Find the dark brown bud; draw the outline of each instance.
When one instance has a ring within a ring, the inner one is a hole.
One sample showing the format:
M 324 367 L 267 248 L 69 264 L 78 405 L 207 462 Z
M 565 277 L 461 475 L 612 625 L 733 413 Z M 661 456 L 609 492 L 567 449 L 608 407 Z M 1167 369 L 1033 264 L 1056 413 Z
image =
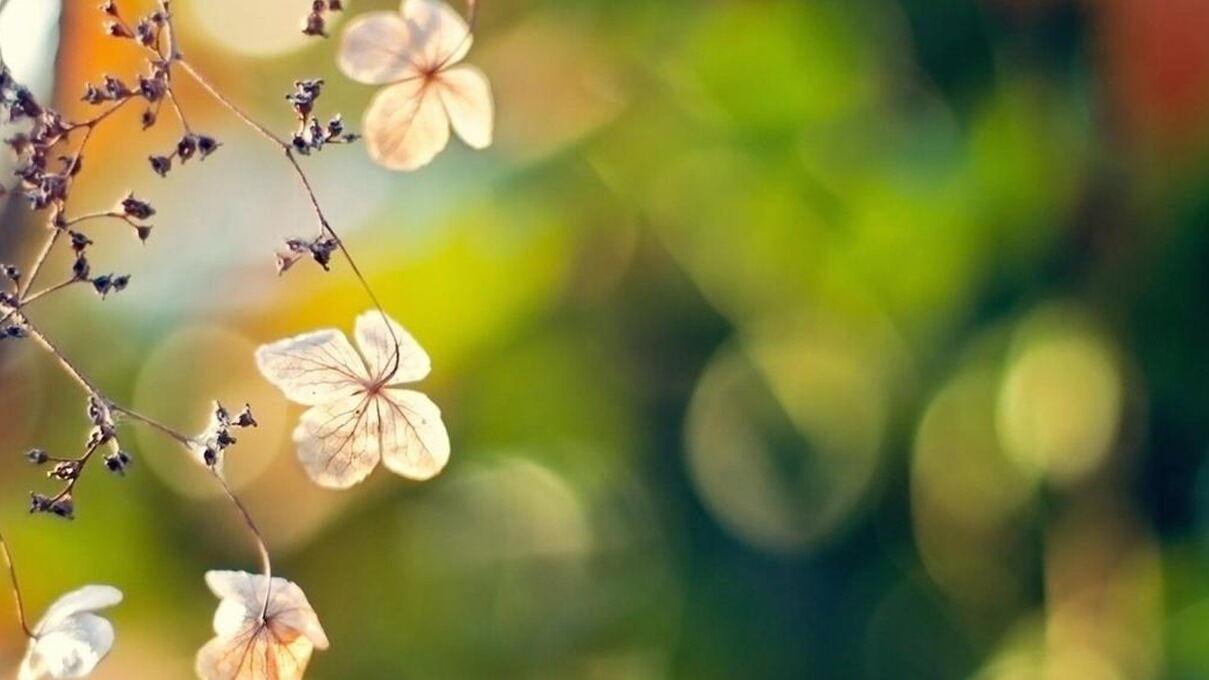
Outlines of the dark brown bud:
M 107 34 L 112 37 L 126 39 L 133 38 L 134 34 L 130 30 L 125 24 L 119 21 L 110 21 L 105 23 L 105 29 Z
M 205 135 L 198 135 L 196 138 L 197 148 L 201 158 L 204 159 L 217 150 L 222 144 L 212 137 Z
M 190 159 L 197 150 L 197 138 L 193 135 L 187 134 L 178 141 L 176 149 L 176 154 L 182 163 Z
M 135 198 L 133 194 L 129 194 L 120 204 L 124 214 L 139 220 L 145 220 L 156 214 L 155 209 L 148 203 Z
M 149 161 L 154 172 L 155 172 L 162 177 L 165 177 L 171 169 L 172 165 L 170 157 L 164 156 L 150 156 Z
M 129 454 L 120 450 L 107 455 L 104 459 L 106 467 L 110 472 L 121 475 L 124 475 L 127 469 L 132 465 L 133 461 Z

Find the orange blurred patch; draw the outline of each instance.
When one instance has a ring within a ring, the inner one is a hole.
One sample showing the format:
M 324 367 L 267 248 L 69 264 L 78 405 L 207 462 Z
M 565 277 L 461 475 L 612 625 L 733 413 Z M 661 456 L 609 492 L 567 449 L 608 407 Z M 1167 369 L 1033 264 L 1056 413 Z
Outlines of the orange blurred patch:
M 1093 10 L 1097 18 L 1102 64 L 1112 97 L 1129 132 L 1143 141 L 1167 146 L 1199 133 L 1209 108 L 1209 3 L 1199 0 L 1094 0 Z

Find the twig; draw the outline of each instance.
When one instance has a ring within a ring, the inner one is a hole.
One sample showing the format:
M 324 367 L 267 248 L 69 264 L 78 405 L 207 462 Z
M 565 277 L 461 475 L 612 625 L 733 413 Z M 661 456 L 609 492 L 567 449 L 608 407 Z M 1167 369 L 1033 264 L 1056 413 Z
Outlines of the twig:
M 35 637 L 30 629 L 25 611 L 22 593 L 15 564 L 11 554 L 9 546 L 4 536 L 0 533 L 0 551 L 3 555 L 7 567 L 19 623 L 27 638 Z M 0 9 L 2 9 L 5 0 L 0 0 Z

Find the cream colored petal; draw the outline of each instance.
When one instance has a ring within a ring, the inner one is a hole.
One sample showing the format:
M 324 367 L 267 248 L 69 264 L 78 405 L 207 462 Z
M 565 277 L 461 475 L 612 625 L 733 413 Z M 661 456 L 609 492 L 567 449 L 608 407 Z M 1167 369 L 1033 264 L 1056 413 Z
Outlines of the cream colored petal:
M 238 571 L 216 571 L 207 572 L 204 579 L 211 590 L 221 601 L 214 618 L 214 630 L 220 636 L 231 636 L 258 620 L 264 607 L 265 590 L 267 581 L 264 575 Z M 305 593 L 296 583 L 275 576 L 272 581 L 267 617 L 275 626 L 288 628 L 306 636 L 320 649 L 326 649 L 330 643 Z
M 417 74 L 415 63 L 416 53 L 411 43 L 412 29 L 397 12 L 370 12 L 357 17 L 348 25 L 343 34 L 337 58 L 339 66 L 348 77 L 366 84 L 382 84 L 398 81 Z
M 438 474 L 448 462 L 451 448 L 448 433 L 442 421 L 440 409 L 425 395 L 416 391 L 399 389 L 386 389 L 373 401 L 371 410 L 376 411 L 376 419 L 380 424 L 381 456 L 386 467 L 397 474 L 415 480 L 427 480 Z
M 414 382 L 423 379 L 431 371 L 431 362 L 427 354 L 418 343 L 401 325 L 377 310 L 371 310 L 360 315 L 356 320 L 354 336 L 375 384 Z
M 380 459 L 380 448 L 377 434 L 379 427 L 377 410 L 369 407 L 370 398 L 362 394 L 348 397 L 326 404 L 315 406 L 304 413 L 294 435 L 300 461 L 310 477 L 321 486 L 337 489 L 348 488 L 364 480 L 377 465 Z
M 472 148 L 481 149 L 488 147 L 492 141 L 494 112 L 490 86 L 485 74 L 479 68 L 469 65 L 461 65 L 442 72 L 438 77 L 437 87 L 443 105 L 455 132 Z
M 22 678 L 48 677 L 57 679 L 70 678 L 81 678 L 91 673 L 112 649 L 115 637 L 112 624 L 105 619 L 92 613 L 85 612 L 76 614 L 61 621 L 52 629 L 38 636 L 33 640 L 20 674 Z
M 47 669 L 42 657 L 38 652 L 34 643 L 36 641 L 31 640 L 27 647 L 26 653 L 19 668 L 18 675 L 18 680 L 41 680 L 47 676 Z
M 449 121 L 439 98 L 432 89 L 430 81 L 417 78 L 387 87 L 377 94 L 366 111 L 363 127 L 367 148 L 372 158 L 381 165 L 393 170 L 413 170 L 427 164 L 446 146 L 449 136 Z
M 264 377 L 282 390 L 287 398 L 305 405 L 316 405 L 346 396 L 358 390 L 367 379 L 364 363 L 344 334 L 339 331 L 330 329 L 307 333 L 259 347 L 256 352 L 257 365 Z
M 422 71 L 429 71 L 456 63 L 464 58 L 473 43 L 467 22 L 449 5 L 438 0 L 404 0 L 401 11 L 410 31 L 410 47 L 415 53 L 415 61 Z
M 51 605 L 42 619 L 34 628 L 35 637 L 52 631 L 77 614 L 102 610 L 119 604 L 123 599 L 123 593 L 115 587 L 104 585 L 87 585 L 62 596 Z
M 234 636 L 219 636 L 208 642 L 199 652 L 195 667 L 196 673 L 201 680 L 302 680 L 314 648 L 309 638 L 301 635 L 278 638 L 269 628 L 250 628 Z

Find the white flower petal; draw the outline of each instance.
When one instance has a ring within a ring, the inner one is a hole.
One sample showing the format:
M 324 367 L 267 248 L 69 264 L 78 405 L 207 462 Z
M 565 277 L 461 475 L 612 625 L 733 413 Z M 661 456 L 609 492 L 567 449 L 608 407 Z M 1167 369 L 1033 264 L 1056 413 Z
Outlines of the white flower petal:
M 357 391 L 368 378 L 363 361 L 342 332 L 335 330 L 321 330 L 300 335 L 258 348 L 256 352 L 257 365 L 264 376 L 284 392 L 287 398 L 305 405 L 313 405 L 341 398 Z
M 298 456 L 304 468 L 313 481 L 326 488 L 341 489 L 348 488 L 364 480 L 380 462 L 379 426 L 377 409 L 368 407 L 373 398 L 363 394 L 356 395 L 313 407 L 304 413 L 293 435 L 298 448 Z
M 365 114 L 363 127 L 367 148 L 372 158 L 381 165 L 394 170 L 414 170 L 428 163 L 446 146 L 449 136 L 449 121 L 439 97 L 434 94 L 431 81 L 421 78 L 416 78 L 384 88 L 375 96 Z
M 430 71 L 456 63 L 464 58 L 473 43 L 467 22 L 447 4 L 438 0 L 404 0 L 401 11 L 410 31 L 409 48 L 415 51 L 415 60 L 421 71 Z
M 314 648 L 327 649 L 328 640 L 313 609 L 302 590 L 296 584 L 280 578 L 272 578 L 269 605 L 263 623 L 260 618 L 269 581 L 262 575 L 231 571 L 211 571 L 206 574 L 207 584 L 221 600 L 215 619 L 216 637 L 201 649 L 197 657 L 196 672 L 204 680 L 301 680 Z
M 412 30 L 398 12 L 371 12 L 355 18 L 344 31 L 338 54 L 338 65 L 348 77 L 365 84 L 382 84 L 398 81 L 418 74 L 413 58 L 415 54 L 411 44 Z
M 490 87 L 485 74 L 479 68 L 469 65 L 461 65 L 442 72 L 438 78 L 438 91 L 447 114 L 454 130 L 471 148 L 480 149 L 488 147 L 492 143 L 494 110 Z
M 380 429 L 378 434 L 381 442 L 381 456 L 385 466 L 397 474 L 418 481 L 430 479 L 440 472 L 448 462 L 450 454 L 450 440 L 442 419 L 439 407 L 423 394 L 412 390 L 386 389 L 372 404 Z
M 31 647 L 22 668 L 21 677 L 81 678 L 87 676 L 111 650 L 114 642 L 114 631 L 111 623 L 105 619 L 92 613 L 80 613 L 68 618 L 51 631 L 31 640 Z
M 371 310 L 360 315 L 356 320 L 354 336 L 375 384 L 416 382 L 427 376 L 432 368 L 430 358 L 414 338 L 397 322 L 377 310 Z
M 246 635 L 230 637 L 219 636 L 208 642 L 199 652 L 195 667 L 196 674 L 203 680 L 302 680 L 314 648 L 309 639 L 304 636 L 298 636 L 288 641 L 276 640 L 267 630 L 258 633 L 250 632 Z
M 238 571 L 212 570 L 205 575 L 206 584 L 220 600 L 220 613 L 224 605 L 229 605 L 229 611 L 215 616 L 215 632 L 221 635 L 234 633 L 238 628 L 229 623 L 238 616 L 246 621 L 258 620 L 264 605 L 265 589 L 268 582 L 264 575 Z M 329 643 L 316 615 L 305 594 L 297 584 L 276 576 L 272 581 L 272 588 L 267 617 L 306 636 L 320 649 L 326 649 Z
M 34 628 L 33 633 L 37 636 L 53 631 L 77 614 L 97 611 L 117 605 L 123 600 L 123 593 L 115 587 L 104 585 L 87 585 L 62 596 L 51 605 L 42 619 Z

